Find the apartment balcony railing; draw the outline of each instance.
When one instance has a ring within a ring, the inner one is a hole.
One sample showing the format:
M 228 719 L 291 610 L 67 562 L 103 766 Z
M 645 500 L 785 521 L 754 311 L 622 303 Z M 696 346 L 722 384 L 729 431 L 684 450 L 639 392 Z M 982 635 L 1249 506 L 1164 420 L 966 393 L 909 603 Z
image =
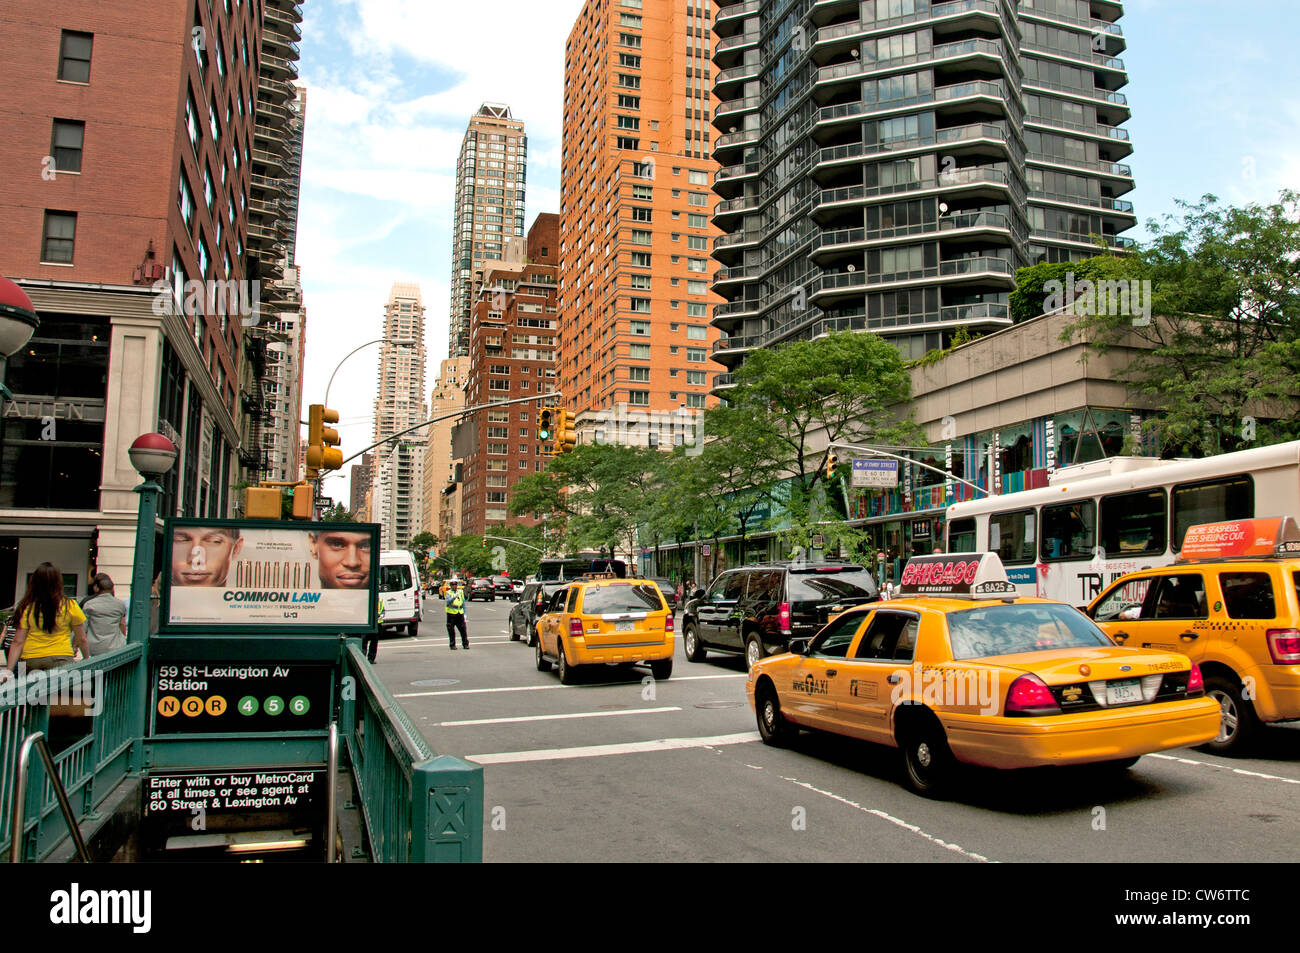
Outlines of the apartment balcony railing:
M 1065 193 L 1050 192 L 1042 190 L 1029 190 L 1030 201 L 1036 199 L 1058 203 L 1097 208 L 1124 214 L 1132 214 L 1134 209 L 1133 202 L 1107 197 L 1082 196 Z
M 811 293 L 812 298 L 828 292 L 862 289 L 875 285 L 903 283 L 945 277 L 964 277 L 984 275 L 1004 275 L 1010 277 L 1014 272 L 1012 265 L 1002 259 L 990 257 L 981 257 L 944 261 L 935 266 L 930 266 L 905 272 L 871 274 L 864 272 L 848 272 L 822 275 L 814 281 Z
M 1098 87 L 1082 87 L 1039 79 L 1027 79 L 1023 82 L 1026 88 L 1037 88 L 1057 92 L 1062 92 L 1070 95 L 1108 103 L 1121 106 L 1127 106 L 1127 100 L 1125 94 Z
M 714 142 L 715 151 L 721 149 L 732 148 L 756 143 L 760 136 L 760 129 L 755 128 L 751 129 L 742 129 L 717 137 Z
M 715 249 L 755 243 L 760 242 L 764 236 L 764 231 L 743 231 L 722 235 L 717 237 L 714 245 Z
M 1026 41 L 1022 41 L 1022 49 L 1032 52 L 1043 53 L 1076 61 L 1094 67 L 1100 67 L 1121 72 L 1125 72 L 1125 66 L 1121 58 L 1094 51 L 1063 50 L 1048 44 Z
M 728 50 L 757 44 L 761 33 L 756 29 L 720 39 L 716 43 L 713 50 L 714 54 Z
M 814 166 L 863 158 L 877 154 L 923 148 L 929 146 L 988 140 L 1005 144 L 1016 159 L 1023 159 L 1023 152 L 1015 138 L 997 124 L 976 123 L 963 126 L 937 130 L 933 135 L 904 137 L 884 142 L 866 143 L 862 142 L 824 148 L 814 155 Z
M 1131 167 L 1127 164 L 1105 161 L 1082 160 L 1058 156 L 1029 152 L 1026 156 L 1027 161 L 1048 164 L 1059 165 L 1099 172 L 1108 176 L 1132 178 Z
M 761 70 L 761 63 L 744 64 L 718 71 L 714 79 L 714 87 L 727 83 L 757 78 Z
M 761 346 L 768 336 L 765 332 L 748 335 L 723 337 L 714 342 L 711 348 L 711 353 L 715 354 L 721 351 L 732 351 Z
M 715 14 L 715 26 L 736 18 L 742 18 L 752 15 L 757 14 L 761 6 L 761 0 L 747 0 L 747 2 L 720 7 Z
M 264 29 L 277 31 L 289 36 L 294 41 L 301 40 L 301 30 L 299 23 L 301 16 L 296 19 L 268 3 L 264 8 Z
M 738 99 L 721 101 L 714 113 L 715 120 L 727 115 L 738 114 L 759 108 L 762 98 L 758 96 L 751 96 Z

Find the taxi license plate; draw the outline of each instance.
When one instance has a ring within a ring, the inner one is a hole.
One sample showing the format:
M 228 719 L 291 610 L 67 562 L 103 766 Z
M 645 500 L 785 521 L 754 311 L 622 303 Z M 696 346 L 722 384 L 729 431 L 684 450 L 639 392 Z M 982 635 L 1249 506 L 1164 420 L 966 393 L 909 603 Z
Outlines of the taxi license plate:
M 621 632 L 632 631 L 634 630 L 634 623 L 631 621 L 619 621 L 615 623 L 615 631 Z
M 1144 701 L 1139 679 L 1126 679 L 1124 680 L 1115 680 L 1107 682 L 1107 705 L 1118 705 Z

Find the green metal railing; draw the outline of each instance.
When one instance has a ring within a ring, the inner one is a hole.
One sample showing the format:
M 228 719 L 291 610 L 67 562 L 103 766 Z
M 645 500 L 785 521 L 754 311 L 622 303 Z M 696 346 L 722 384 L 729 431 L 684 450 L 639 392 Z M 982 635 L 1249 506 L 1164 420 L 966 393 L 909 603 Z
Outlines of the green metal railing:
M 95 715 L 86 734 L 56 753 L 53 760 L 78 822 L 93 818 L 97 809 L 127 776 L 132 745 L 141 736 L 144 714 L 134 702 L 138 680 L 145 678 L 143 646 L 135 644 L 46 673 L 32 673 L 0 687 L 0 852 L 10 852 L 14 833 L 11 828 L 17 755 L 25 740 L 37 731 L 50 736 L 50 700 L 58 702 L 59 685 L 72 685 L 82 700 L 89 694 Z M 58 797 L 42 760 L 32 763 L 26 790 L 21 855 L 27 862 L 45 860 L 68 835 L 67 827 L 59 812 Z
M 482 858 L 483 799 L 482 768 L 449 756 L 437 757 L 401 707 L 375 675 L 357 640 L 348 640 L 344 655 L 341 725 L 361 802 L 360 806 L 373 860 L 380 862 L 479 862 Z

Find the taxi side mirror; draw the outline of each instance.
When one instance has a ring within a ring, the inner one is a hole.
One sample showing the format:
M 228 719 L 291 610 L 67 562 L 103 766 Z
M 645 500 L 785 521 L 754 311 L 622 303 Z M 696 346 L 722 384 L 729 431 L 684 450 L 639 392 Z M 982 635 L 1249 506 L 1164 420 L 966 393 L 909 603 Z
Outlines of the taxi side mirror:
M 794 654 L 801 656 L 806 655 L 809 644 L 809 639 L 794 639 L 789 642 L 789 651 Z

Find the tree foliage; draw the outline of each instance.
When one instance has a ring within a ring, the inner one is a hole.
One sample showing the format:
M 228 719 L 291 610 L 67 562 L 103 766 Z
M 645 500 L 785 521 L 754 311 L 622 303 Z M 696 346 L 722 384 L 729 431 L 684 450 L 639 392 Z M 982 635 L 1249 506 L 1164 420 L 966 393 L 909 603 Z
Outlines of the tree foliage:
M 1129 386 L 1162 410 L 1151 424 L 1167 454 L 1201 455 L 1300 437 L 1296 398 L 1300 387 L 1300 195 L 1284 190 L 1276 203 L 1265 206 L 1223 207 L 1215 196 L 1207 195 L 1197 204 L 1179 203 L 1183 216 L 1149 224 L 1153 239 L 1138 248 L 1128 271 L 1151 282 L 1153 319 L 1146 324 L 1121 313 L 1082 314 L 1066 334 L 1082 337 L 1096 352 L 1135 342 L 1141 344 L 1124 377 Z

